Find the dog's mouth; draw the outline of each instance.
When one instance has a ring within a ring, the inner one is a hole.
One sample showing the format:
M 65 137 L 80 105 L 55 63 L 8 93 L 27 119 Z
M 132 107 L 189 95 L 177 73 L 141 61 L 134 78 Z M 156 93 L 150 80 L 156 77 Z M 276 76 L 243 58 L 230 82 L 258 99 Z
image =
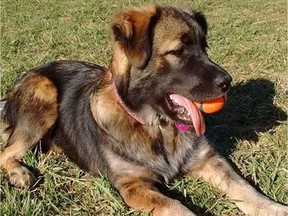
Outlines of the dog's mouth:
M 176 94 L 171 94 L 167 96 L 168 107 L 174 114 L 175 113 L 178 122 L 176 122 L 176 127 L 180 130 L 184 130 L 182 131 L 188 130 L 190 126 L 193 126 L 197 135 L 200 137 L 204 134 L 206 128 L 204 119 L 200 110 L 196 107 L 192 101 L 180 95 Z

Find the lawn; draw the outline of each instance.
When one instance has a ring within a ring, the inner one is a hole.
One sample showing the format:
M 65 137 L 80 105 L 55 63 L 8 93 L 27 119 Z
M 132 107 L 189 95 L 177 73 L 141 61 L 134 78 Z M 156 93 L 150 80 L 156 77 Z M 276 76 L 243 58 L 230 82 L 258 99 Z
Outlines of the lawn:
M 220 1 L 208 0 L 182 1 L 160 0 L 156 3 L 186 6 L 203 11 L 207 18 L 209 25 L 208 40 L 210 57 L 233 75 L 233 85 L 225 108 L 219 113 L 206 117 L 208 127 L 207 136 L 219 151 L 223 155 L 254 185 L 264 194 L 277 202 L 288 203 L 287 187 L 287 96 L 287 85 L 286 14 L 286 2 L 281 0 L 224 0 Z M 55 59 L 75 59 L 89 61 L 107 65 L 112 52 L 109 33 L 109 23 L 113 14 L 128 6 L 153 3 L 153 1 L 120 0 L 116 1 L 100 0 L 89 1 L 85 0 L 1 0 L 1 96 L 5 97 L 10 86 L 29 69 Z M 0 173 L 1 186 L 0 190 L 1 198 L 0 207 L 1 215 L 119 215 L 148 215 L 136 212 L 126 206 L 112 186 L 105 175 L 96 178 L 82 171 L 62 155 L 51 153 L 47 155 L 30 152 L 23 160 L 39 172 L 40 185 L 30 190 L 21 190 L 10 186 L 5 179 L 5 173 Z M 242 215 L 235 205 L 222 193 L 199 179 L 177 179 L 168 186 L 172 194 L 176 195 L 187 205 L 200 215 Z

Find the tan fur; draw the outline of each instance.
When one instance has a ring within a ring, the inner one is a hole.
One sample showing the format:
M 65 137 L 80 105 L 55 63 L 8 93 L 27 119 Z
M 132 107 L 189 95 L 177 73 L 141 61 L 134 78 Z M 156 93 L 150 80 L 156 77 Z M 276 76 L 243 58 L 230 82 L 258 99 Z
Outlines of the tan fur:
M 51 127 L 55 122 L 57 118 L 57 92 L 53 83 L 45 77 L 33 73 L 29 73 L 24 81 L 20 81 L 9 95 L 10 98 L 17 98 L 22 104 L 20 111 L 29 113 L 30 119 L 20 120 L 13 128 L 4 118 L 4 125 L 5 125 L 2 138 L 6 148 L 0 153 L 0 165 L 8 174 L 11 183 L 19 187 L 29 187 L 35 180 L 34 175 L 25 167 L 20 162 L 27 151 L 32 148 Z M 30 138 L 30 134 L 32 134 L 36 131 L 38 131 L 38 137 Z M 40 103 L 45 105 L 39 108 Z M 41 113 L 41 119 L 37 116 Z M 28 124 L 33 125 L 30 129 Z M 14 172 L 14 175 L 10 174 Z
M 132 136 L 127 134 L 131 134 L 134 129 L 134 123 L 133 119 L 127 120 L 127 115 L 121 111 L 124 109 L 118 104 L 112 89 L 112 85 L 110 83 L 110 85 L 100 91 L 96 94 L 91 97 L 91 109 L 94 119 L 101 124 L 98 125 L 104 130 L 108 132 L 108 128 L 110 133 L 111 128 L 123 127 L 128 136 L 128 137 Z M 128 118 L 131 118 L 130 115 Z M 117 134 L 114 135 L 117 137 Z M 117 130 L 115 130 L 116 134 Z
M 21 99 L 23 103 L 30 102 L 31 102 L 31 97 L 35 99 L 36 100 L 46 101 L 51 103 L 55 102 L 57 94 L 57 91 L 52 81 L 45 77 L 34 73 L 29 73 L 25 78 L 25 82 L 21 82 L 16 85 L 13 90 L 9 95 L 10 97 L 12 96 L 13 97 L 19 89 L 26 89 L 25 94 L 21 95 L 23 97 L 19 97 L 19 99 Z
M 167 16 L 162 16 L 166 18 L 162 20 L 161 25 L 156 25 L 154 31 L 155 35 L 154 40 L 154 49 L 163 54 L 164 52 L 172 50 L 179 47 L 180 43 L 180 38 L 183 34 L 184 33 L 190 32 L 190 31 L 186 24 L 184 23 L 180 20 L 176 20 L 168 14 Z M 165 39 L 163 39 L 163 35 L 165 35 Z
M 192 167 L 188 175 L 192 176 L 196 176 L 202 178 L 221 190 L 221 191 L 226 192 L 227 196 L 230 197 L 243 212 L 249 215 L 256 215 L 260 216 L 265 215 L 275 215 L 275 212 L 278 212 L 277 216 L 283 216 L 287 215 L 287 213 L 284 206 L 274 203 L 259 193 L 243 179 L 238 175 L 224 159 L 215 153 L 213 149 L 210 149 L 202 158 L 197 164 Z
M 163 54 L 167 53 L 181 49 L 181 44 L 182 44 L 179 39 L 170 39 L 172 40 L 167 40 L 163 42 L 159 48 L 159 52 Z M 168 55 L 166 55 L 156 59 L 156 67 L 159 68 L 165 67 L 165 65 L 170 64 L 168 65 L 173 65 L 173 67 L 175 67 L 179 66 L 179 57 L 176 56 L 172 54 Z M 183 30 L 182 33 L 184 32 Z
M 138 67 L 142 67 L 145 62 L 150 55 L 144 50 L 144 46 L 148 41 L 149 39 L 147 34 L 149 27 L 150 18 L 155 15 L 157 11 L 155 6 L 150 6 L 141 9 L 135 8 L 122 13 L 116 15 L 113 21 L 114 28 L 119 28 L 127 39 L 132 39 L 133 37 L 134 42 L 125 52 L 131 64 Z
M 163 54 L 166 52 L 167 52 L 179 49 L 180 47 L 181 49 L 181 43 L 179 39 L 176 39 L 172 40 L 167 40 L 162 43 L 161 47 L 159 47 L 159 52 Z
M 47 101 L 51 103 L 53 103 L 55 102 L 57 93 L 54 85 L 48 78 L 39 76 L 40 75 L 32 75 L 34 76 L 30 76 L 25 83 L 25 87 L 29 87 L 31 92 L 31 96 L 33 94 L 35 98 L 39 99 L 37 100 Z M 35 88 L 30 88 L 33 87 Z
M 5 169 L 10 166 L 7 164 L 6 163 L 10 158 L 21 159 L 24 155 L 30 148 L 31 146 L 27 143 L 25 142 L 23 138 L 22 139 L 18 137 L 17 138 L 17 142 L 15 142 L 11 145 L 5 148 L 3 152 L 1 152 L 0 162 L 0 166 Z
M 124 50 L 118 42 L 115 42 L 114 47 L 114 53 L 111 62 L 110 71 L 115 73 L 117 73 L 112 75 L 127 75 L 129 71 L 131 68 L 131 64 L 125 54 Z
M 16 97 L 24 105 L 20 107 L 22 112 L 31 112 L 32 116 L 34 114 L 32 113 L 44 111 L 42 113 L 45 120 L 41 121 L 34 119 L 33 120 L 37 127 L 42 130 L 47 131 L 54 123 L 57 118 L 57 91 L 52 81 L 45 77 L 34 73 L 29 73 L 25 79 L 25 82 L 21 82 L 17 84 L 16 88 L 10 93 L 8 97 L 12 97 L 12 98 Z M 46 106 L 39 110 L 38 104 L 42 103 Z M 19 131 L 21 127 L 22 126 L 18 126 Z M 25 89 L 25 92 L 22 90 Z
M 7 141 L 9 138 L 11 134 L 13 129 L 12 128 L 8 128 L 8 125 L 4 122 L 2 122 L 1 129 L 2 134 L 1 134 L 2 136 L 1 137 L 3 144 L 2 146 L 1 144 L 1 149 L 5 147 L 6 147 Z
M 15 186 L 21 188 L 28 188 L 32 186 L 36 180 L 36 179 L 33 173 L 21 164 L 20 161 L 14 158 L 11 158 L 6 162 L 5 167 L 10 183 Z

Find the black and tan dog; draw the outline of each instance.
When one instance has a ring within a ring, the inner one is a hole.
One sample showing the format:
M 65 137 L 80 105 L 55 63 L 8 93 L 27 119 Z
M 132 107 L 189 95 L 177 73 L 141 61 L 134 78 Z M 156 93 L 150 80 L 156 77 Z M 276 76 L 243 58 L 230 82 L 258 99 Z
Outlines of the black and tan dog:
M 48 145 L 52 143 L 62 148 L 65 154 L 83 169 L 97 175 L 99 171 L 107 173 L 111 181 L 128 205 L 138 210 L 153 212 L 153 215 L 174 215 L 184 216 L 195 215 L 178 201 L 163 195 L 156 186 L 163 181 L 167 182 L 176 176 L 184 175 L 201 177 L 227 193 L 245 214 L 262 216 L 275 215 L 287 215 L 287 208 L 262 196 L 243 179 L 237 175 L 225 160 L 215 152 L 203 136 L 205 129 L 204 117 L 191 101 L 201 101 L 222 96 L 229 90 L 231 78 L 227 72 L 209 59 L 205 50 L 206 46 L 207 23 L 203 15 L 198 12 L 185 11 L 171 7 L 150 6 L 143 8 L 134 8 L 118 14 L 112 22 L 112 32 L 114 40 L 114 53 L 108 69 L 90 63 L 75 61 L 57 61 L 34 69 L 25 75 L 15 86 L 8 95 L 4 113 L 5 129 L 2 136 L 6 146 L 0 154 L 0 166 L 6 170 L 10 182 L 17 187 L 29 187 L 34 183 L 35 177 L 20 161 L 26 152 L 40 141 Z

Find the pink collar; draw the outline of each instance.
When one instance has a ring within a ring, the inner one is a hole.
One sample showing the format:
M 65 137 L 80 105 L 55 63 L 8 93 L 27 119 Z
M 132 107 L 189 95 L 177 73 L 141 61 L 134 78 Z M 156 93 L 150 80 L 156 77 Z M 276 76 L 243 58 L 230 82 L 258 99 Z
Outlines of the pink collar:
M 111 78 L 112 86 L 113 86 L 113 90 L 117 99 L 119 103 L 122 107 L 131 117 L 137 121 L 142 124 L 145 124 L 144 120 L 141 117 L 137 116 L 137 114 L 132 111 L 127 107 L 119 94 L 119 93 L 116 86 L 115 81 L 115 80 L 112 74 L 110 74 Z
M 115 81 L 115 80 L 112 74 L 110 72 L 110 77 L 112 84 L 113 90 L 117 99 L 119 103 L 126 112 L 134 119 L 140 123 L 144 125 L 145 124 L 144 120 L 141 117 L 137 116 L 137 114 L 133 112 L 127 107 L 119 94 L 119 93 L 116 86 Z M 185 124 L 176 122 L 175 125 L 178 130 L 184 132 L 188 132 L 186 131 L 190 130 L 190 126 L 189 126 Z

